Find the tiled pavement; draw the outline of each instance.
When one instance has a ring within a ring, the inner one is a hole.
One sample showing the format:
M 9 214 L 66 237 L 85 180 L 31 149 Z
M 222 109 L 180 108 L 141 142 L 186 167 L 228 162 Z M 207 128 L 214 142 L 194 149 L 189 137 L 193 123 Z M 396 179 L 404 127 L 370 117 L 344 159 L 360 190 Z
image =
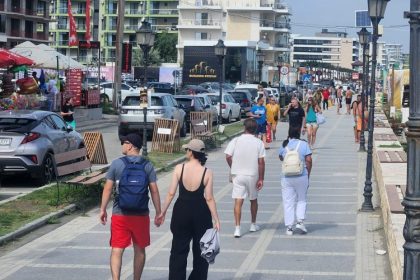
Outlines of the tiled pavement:
M 354 142 L 352 128 L 352 117 L 345 115 L 337 116 L 333 110 L 326 112 L 328 122 L 320 128 L 316 148 L 313 155 L 314 165 L 310 183 L 306 224 L 309 232 L 305 235 L 286 236 L 284 232 L 280 180 L 280 162 L 277 156 L 277 151 L 282 141 L 277 141 L 271 144 L 272 149 L 267 151 L 265 185 L 259 196 L 259 211 L 257 220 L 261 227 L 261 231 L 254 233 L 247 232 L 250 218 L 248 202 L 244 204 L 242 231 L 246 233 L 239 239 L 233 238 L 233 220 L 231 192 L 231 186 L 228 182 L 228 170 L 222 149 L 211 154 L 207 165 L 215 172 L 214 189 L 221 223 L 221 254 L 217 256 L 215 264 L 210 267 L 209 279 L 286 279 L 339 280 L 362 279 L 391 279 L 389 275 L 387 257 L 375 254 L 375 250 L 381 249 L 385 250 L 379 212 L 369 213 L 359 213 L 364 173 L 365 154 L 356 153 L 358 147 Z M 52 279 L 68 280 L 73 279 L 110 279 L 109 268 L 109 227 L 100 225 L 97 218 L 98 210 L 96 209 L 84 215 L 0 258 L 0 279 L 16 280 L 37 279 L 47 280 Z M 167 279 L 169 254 L 172 236 L 169 230 L 170 212 L 162 228 L 152 227 L 152 244 L 147 250 L 147 259 L 143 279 Z M 125 253 L 122 279 L 132 279 L 132 249 Z M 159 183 L 162 199 L 166 194 L 171 174 L 160 174 Z M 280 123 L 277 139 L 284 139 L 288 124 Z

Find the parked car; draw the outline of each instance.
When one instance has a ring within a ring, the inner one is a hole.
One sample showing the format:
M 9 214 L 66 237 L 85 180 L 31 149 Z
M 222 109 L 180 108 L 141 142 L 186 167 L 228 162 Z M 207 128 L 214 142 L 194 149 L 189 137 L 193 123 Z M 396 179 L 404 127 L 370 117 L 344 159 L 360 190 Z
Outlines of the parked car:
M 203 93 L 207 93 L 210 91 L 200 86 L 194 85 L 186 85 L 182 87 L 180 94 L 183 95 L 198 94 Z
M 179 121 L 180 127 L 180 136 L 185 138 L 187 129 L 186 122 L 186 114 L 184 110 L 180 108 L 177 102 L 171 94 L 165 93 L 153 93 L 148 101 L 146 125 L 146 129 L 150 132 L 152 132 L 154 128 L 154 123 L 157 118 L 175 119 Z M 140 95 L 132 95 L 125 98 L 120 108 L 120 112 L 118 122 L 118 131 L 119 135 L 125 135 L 132 131 L 138 131 L 144 129 L 144 123 L 143 121 L 144 117 L 143 110 L 140 106 Z
M 201 101 L 200 97 L 199 97 L 195 95 L 176 95 L 174 97 L 179 105 L 186 113 L 186 119 L 187 131 L 190 131 L 190 122 L 191 124 L 190 113 L 193 112 L 205 112 L 205 106 Z
M 0 112 L 0 176 L 27 174 L 36 180 L 36 183 L 42 185 L 49 183 L 54 179 L 55 170 L 53 158 L 54 154 L 62 153 L 84 147 L 83 137 L 69 126 L 67 126 L 63 119 L 57 114 L 52 112 L 35 110 L 17 110 L 15 111 Z
M 235 90 L 247 90 L 251 93 L 253 101 L 258 95 L 258 84 L 240 84 L 235 87 Z
M 232 91 L 227 92 L 232 96 L 235 101 L 235 102 L 239 104 L 241 108 L 241 112 L 242 116 L 246 116 L 246 114 L 250 111 L 253 104 L 254 103 L 251 95 L 249 91 L 245 90 L 236 90 Z
M 217 121 L 218 115 L 218 111 L 216 107 L 216 106 L 213 105 L 212 102 L 211 98 L 206 94 L 197 94 L 199 95 L 195 95 L 200 98 L 200 101 L 204 104 L 205 108 L 205 111 L 210 112 L 212 115 L 212 119 L 213 123 L 216 123 Z
M 208 90 L 209 92 L 218 93 L 220 92 L 220 83 L 216 82 L 205 82 L 198 85 Z M 222 91 L 223 93 L 227 93 L 228 90 L 232 90 L 233 89 L 231 85 L 226 83 L 223 83 L 222 86 Z
M 113 92 L 115 85 L 115 83 L 111 82 L 105 82 L 100 84 L 101 101 L 104 103 L 108 103 L 108 102 L 112 101 Z M 137 92 L 139 91 L 135 89 L 129 85 L 125 83 L 121 83 L 121 96 L 120 100 L 124 100 L 126 96 Z
M 173 94 L 174 92 L 174 88 L 171 83 L 161 82 L 148 82 L 147 85 L 148 88 L 152 88 L 156 91 L 155 92 L 165 93 L 169 93 Z
M 241 114 L 240 105 L 236 103 L 233 97 L 229 94 L 223 94 L 222 97 L 222 120 L 223 118 L 226 122 L 230 122 L 233 118 L 239 121 L 241 118 Z M 219 109 L 219 94 L 213 93 L 208 93 L 207 95 L 211 98 L 213 106 L 214 105 L 215 105 L 218 111 L 218 115 L 220 114 Z

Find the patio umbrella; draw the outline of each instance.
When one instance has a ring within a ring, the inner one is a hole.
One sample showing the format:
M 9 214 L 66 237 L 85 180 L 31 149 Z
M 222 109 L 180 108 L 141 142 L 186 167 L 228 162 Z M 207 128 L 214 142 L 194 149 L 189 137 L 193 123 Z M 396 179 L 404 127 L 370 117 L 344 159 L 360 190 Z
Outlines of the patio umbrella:
M 30 59 L 15 53 L 9 51 L 4 49 L 0 49 L 0 67 L 3 68 L 11 66 L 23 65 L 27 65 L 30 66 L 35 64 L 35 62 L 34 61 Z

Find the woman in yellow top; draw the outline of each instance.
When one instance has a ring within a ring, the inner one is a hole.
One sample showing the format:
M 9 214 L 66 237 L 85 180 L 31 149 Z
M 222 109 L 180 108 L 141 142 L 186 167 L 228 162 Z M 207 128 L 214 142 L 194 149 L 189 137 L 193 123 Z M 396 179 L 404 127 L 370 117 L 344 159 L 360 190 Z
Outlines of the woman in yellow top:
M 273 98 L 275 97 L 270 97 L 270 101 L 266 106 L 266 113 L 267 123 L 270 124 L 272 132 L 272 136 L 273 140 L 276 140 L 276 129 L 277 123 L 279 119 L 280 113 L 280 108 L 275 99 Z

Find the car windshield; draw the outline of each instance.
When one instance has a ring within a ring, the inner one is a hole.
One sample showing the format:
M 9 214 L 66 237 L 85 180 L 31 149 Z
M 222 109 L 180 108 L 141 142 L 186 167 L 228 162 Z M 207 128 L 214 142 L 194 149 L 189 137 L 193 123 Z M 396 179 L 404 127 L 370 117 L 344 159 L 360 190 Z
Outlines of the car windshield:
M 129 96 L 124 99 L 123 104 L 125 106 L 139 106 L 140 104 L 140 96 Z M 157 96 L 151 96 L 151 105 L 149 106 L 164 106 L 161 98 Z
M 209 96 L 211 100 L 213 105 L 217 104 L 219 101 L 219 96 L 213 95 L 209 95 Z
M 245 93 L 241 92 L 229 92 L 235 100 L 241 100 L 245 98 L 246 97 Z
M 0 131 L 24 131 L 29 130 L 36 121 L 37 120 L 32 119 L 16 118 L 0 118 Z
M 193 99 L 189 99 L 183 98 L 184 99 L 179 98 L 175 99 L 177 100 L 178 104 L 182 105 L 186 108 L 192 107 L 194 106 Z

